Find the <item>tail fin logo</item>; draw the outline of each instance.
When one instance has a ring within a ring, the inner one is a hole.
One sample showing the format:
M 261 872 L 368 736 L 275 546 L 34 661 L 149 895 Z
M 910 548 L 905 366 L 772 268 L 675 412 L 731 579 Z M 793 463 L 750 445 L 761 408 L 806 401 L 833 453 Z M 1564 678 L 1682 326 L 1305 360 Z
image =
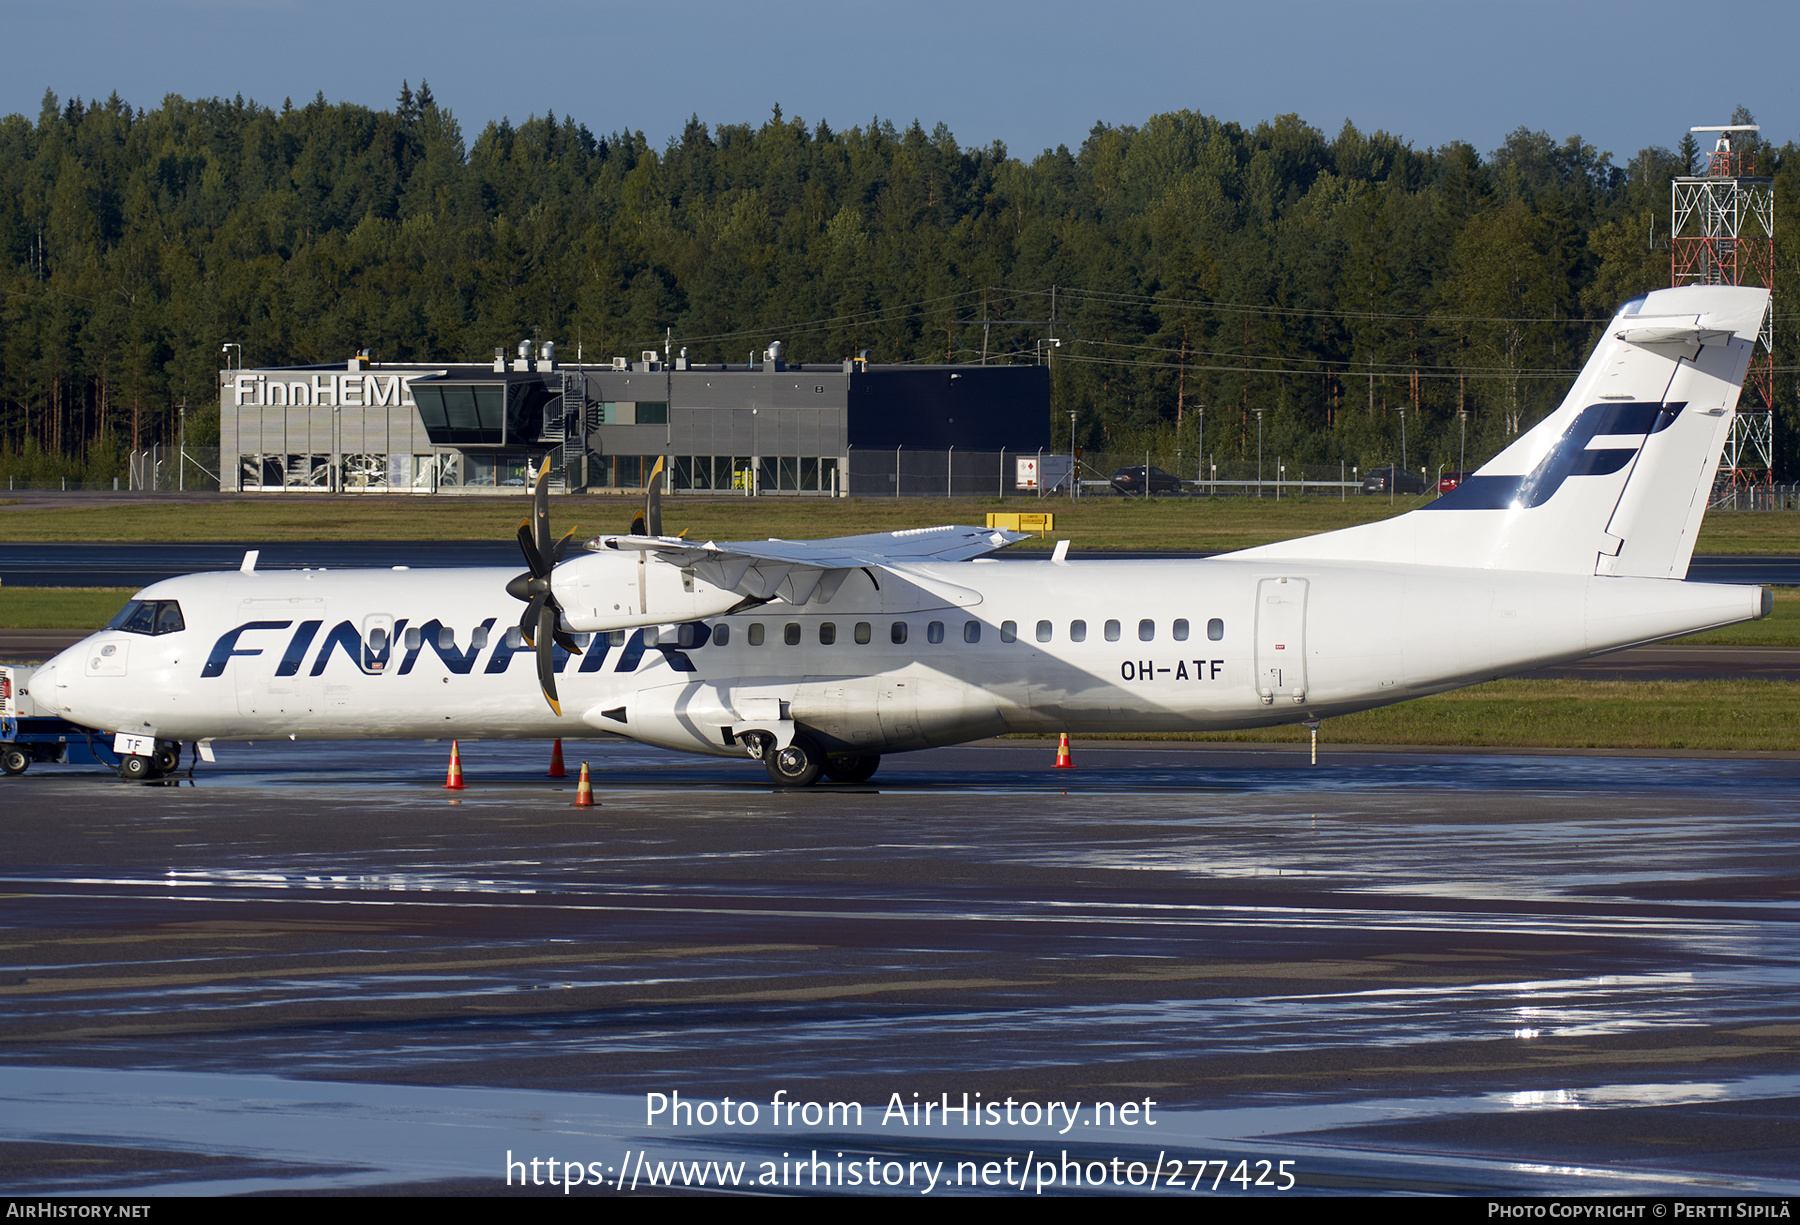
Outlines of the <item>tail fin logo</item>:
M 1580 411 L 1550 451 L 1529 474 L 1521 475 L 1477 475 L 1467 478 L 1459 487 L 1423 508 L 1429 510 L 1494 510 L 1535 508 L 1549 501 L 1569 477 L 1614 475 L 1626 466 L 1641 448 L 1646 437 L 1666 430 L 1686 406 L 1685 402 L 1668 404 L 1622 402 L 1591 404 Z M 1590 447 L 1596 439 L 1637 436 L 1636 443 L 1629 446 L 1609 445 Z

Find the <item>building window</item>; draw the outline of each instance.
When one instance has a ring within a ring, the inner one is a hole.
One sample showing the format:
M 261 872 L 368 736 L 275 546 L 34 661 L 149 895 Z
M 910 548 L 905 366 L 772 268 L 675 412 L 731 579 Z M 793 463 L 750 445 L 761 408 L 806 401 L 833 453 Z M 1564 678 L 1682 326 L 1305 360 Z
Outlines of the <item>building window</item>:
M 636 425 L 666 425 L 668 421 L 668 403 L 661 401 L 637 401 L 636 406 Z

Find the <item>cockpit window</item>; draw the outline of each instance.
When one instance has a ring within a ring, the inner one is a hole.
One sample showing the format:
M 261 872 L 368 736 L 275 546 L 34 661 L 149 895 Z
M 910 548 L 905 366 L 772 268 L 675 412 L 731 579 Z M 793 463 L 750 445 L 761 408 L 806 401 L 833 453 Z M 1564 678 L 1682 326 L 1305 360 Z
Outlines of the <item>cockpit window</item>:
M 178 601 L 166 601 L 130 601 L 109 624 L 107 628 L 152 636 L 180 632 L 186 628 Z

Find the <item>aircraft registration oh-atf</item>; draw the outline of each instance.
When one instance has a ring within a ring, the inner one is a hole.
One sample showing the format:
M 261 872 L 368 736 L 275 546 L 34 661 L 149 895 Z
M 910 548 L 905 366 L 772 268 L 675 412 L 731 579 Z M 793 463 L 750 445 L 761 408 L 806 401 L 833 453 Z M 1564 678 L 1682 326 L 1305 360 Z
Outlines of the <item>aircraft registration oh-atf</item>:
M 54 659 L 28 682 L 37 709 L 117 735 L 128 777 L 168 768 L 182 740 L 291 738 L 569 737 L 594 728 L 681 750 L 760 759 L 778 785 L 867 779 L 886 754 L 1013 732 L 1156 732 L 1241 728 L 1317 720 L 1768 614 L 1764 589 L 1683 582 L 1768 295 L 1758 288 L 1685 287 L 1638 297 L 1617 314 L 1562 406 L 1446 497 L 1387 521 L 1203 560 L 1006 561 L 985 557 L 1017 536 L 957 526 L 815 541 L 695 543 L 661 534 L 655 484 L 634 534 L 596 538 L 569 558 L 551 537 L 541 473 L 530 523 L 519 531 L 529 570 L 255 571 L 186 576 L 144 588 L 112 625 Z

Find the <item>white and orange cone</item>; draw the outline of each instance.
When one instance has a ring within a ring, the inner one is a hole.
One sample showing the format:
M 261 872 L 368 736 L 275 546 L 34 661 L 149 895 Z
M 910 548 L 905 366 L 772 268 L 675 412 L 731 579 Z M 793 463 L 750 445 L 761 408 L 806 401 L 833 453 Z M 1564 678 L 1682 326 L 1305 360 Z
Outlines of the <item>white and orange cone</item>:
M 578 807 L 591 807 L 595 806 L 590 775 L 589 764 L 584 761 L 581 766 L 576 797 L 573 806 Z
M 443 789 L 456 790 L 465 789 L 464 777 L 460 757 L 458 741 L 453 741 L 446 782 Z
M 1065 732 L 1061 734 L 1054 768 L 1074 768 L 1074 764 L 1071 756 L 1069 735 Z
M 547 776 L 551 778 L 566 778 L 566 772 L 561 738 L 554 739 L 551 761 Z

